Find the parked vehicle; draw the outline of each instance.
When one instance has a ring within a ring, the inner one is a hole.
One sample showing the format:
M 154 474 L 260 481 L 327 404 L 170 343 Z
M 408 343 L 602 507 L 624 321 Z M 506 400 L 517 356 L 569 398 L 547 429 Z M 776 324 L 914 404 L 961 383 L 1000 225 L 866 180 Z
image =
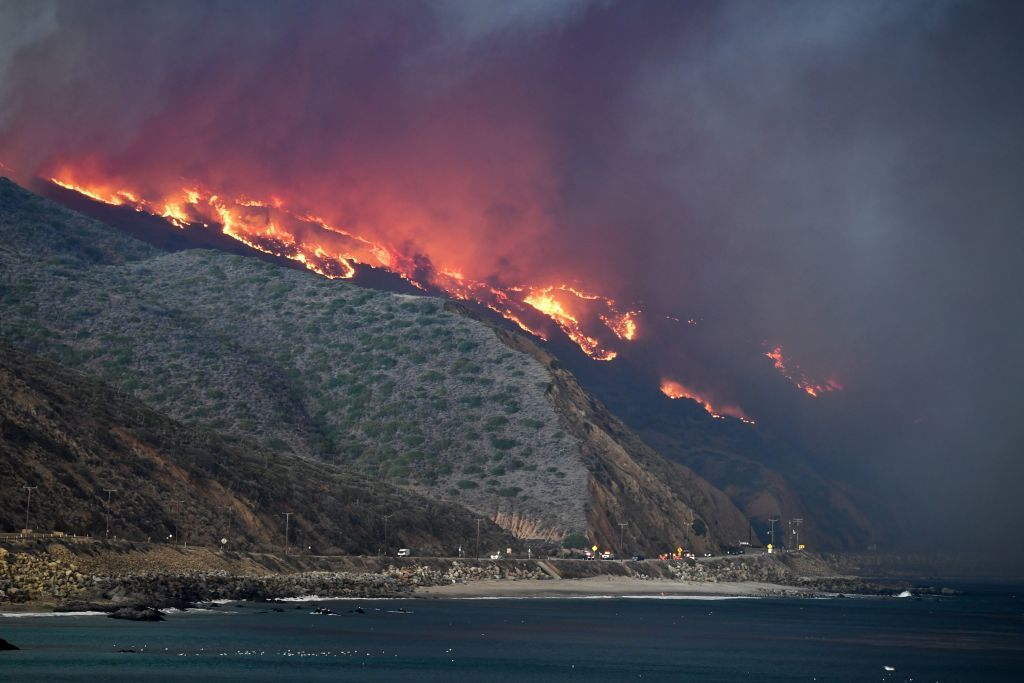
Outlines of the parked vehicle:
M 645 556 L 637 554 L 632 556 L 632 561 L 643 561 L 646 559 Z
M 595 560 L 595 554 L 593 551 L 589 550 L 584 550 L 584 560 Z
M 490 555 L 490 559 L 492 560 L 496 560 L 501 559 L 502 555 L 500 552 L 495 552 Z
M 411 550 L 408 548 L 403 548 L 398 550 L 396 555 L 399 557 L 411 557 Z
M 604 560 L 613 560 L 614 558 L 614 554 L 609 551 L 605 551 L 601 553 L 601 559 Z

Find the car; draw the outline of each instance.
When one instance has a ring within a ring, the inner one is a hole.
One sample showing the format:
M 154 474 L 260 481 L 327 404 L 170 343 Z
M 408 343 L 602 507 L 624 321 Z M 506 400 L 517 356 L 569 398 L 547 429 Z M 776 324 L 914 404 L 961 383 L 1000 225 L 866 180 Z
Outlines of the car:
M 496 560 L 501 559 L 502 556 L 500 552 L 495 552 L 490 555 L 490 559 L 492 560 Z
M 744 548 L 738 547 L 730 547 L 725 550 L 727 555 L 736 556 L 745 554 Z
M 585 550 L 584 553 L 584 560 L 596 560 L 595 555 L 593 551 L 589 550 Z
M 411 557 L 411 550 L 408 548 L 402 548 L 397 551 L 396 555 L 399 557 Z
M 712 557 L 713 556 L 712 553 L 708 552 L 704 552 L 706 553 L 703 553 L 703 557 L 708 558 Z
M 611 560 L 615 559 L 614 555 L 612 552 L 608 551 L 603 551 L 600 556 L 602 560 Z
M 637 554 L 632 556 L 632 561 L 643 561 L 646 559 L 645 556 Z

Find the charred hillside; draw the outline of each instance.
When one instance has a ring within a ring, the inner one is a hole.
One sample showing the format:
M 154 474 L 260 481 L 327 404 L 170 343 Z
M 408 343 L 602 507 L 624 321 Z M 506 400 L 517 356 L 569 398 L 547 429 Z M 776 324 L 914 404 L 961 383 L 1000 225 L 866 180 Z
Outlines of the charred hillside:
M 478 518 L 458 505 L 445 503 L 328 465 L 287 454 L 265 451 L 242 440 L 180 424 L 157 413 L 137 401 L 97 381 L 0 344 L 0 529 L 11 531 L 25 526 L 25 486 L 36 486 L 31 505 L 31 524 L 37 530 L 104 537 L 108 513 L 105 489 L 113 489 L 109 511 L 111 536 L 133 540 L 169 541 L 176 531 L 182 544 L 213 546 L 228 538 L 227 549 L 282 549 L 285 529 L 283 513 L 292 512 L 289 528 L 291 545 L 317 553 L 376 554 L 384 549 L 383 515 L 389 516 L 388 542 L 391 547 L 410 546 L 423 553 L 452 555 L 476 537 Z M 514 539 L 488 520 L 480 527 L 484 548 L 505 548 Z

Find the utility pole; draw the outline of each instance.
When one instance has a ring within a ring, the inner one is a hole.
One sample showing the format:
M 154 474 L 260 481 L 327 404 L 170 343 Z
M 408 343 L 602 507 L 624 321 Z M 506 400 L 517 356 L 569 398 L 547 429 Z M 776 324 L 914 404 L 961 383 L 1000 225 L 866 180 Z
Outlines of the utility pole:
M 799 526 L 804 522 L 803 518 L 793 518 L 790 522 L 791 527 L 792 531 L 796 538 L 795 543 L 795 547 L 798 551 L 800 549 L 799 536 Z
M 179 542 L 178 528 L 179 526 L 179 520 L 181 513 L 181 506 L 186 501 L 182 500 L 174 500 L 170 501 L 176 505 L 176 513 L 174 523 L 174 541 L 175 545 L 181 544 Z
M 623 543 L 623 539 L 624 529 L 628 526 L 628 522 L 621 522 L 617 525 L 620 527 L 620 539 L 618 550 L 624 557 L 625 553 Z
M 289 538 L 290 516 L 294 513 L 290 512 L 282 513 L 286 518 L 285 541 L 285 555 L 289 555 Z
M 476 548 L 476 557 L 480 559 L 480 533 L 482 520 L 478 518 L 477 523 Z
M 383 515 L 384 525 L 384 555 L 387 556 L 389 555 L 388 532 L 388 520 L 394 515 Z
M 111 489 L 102 489 L 107 493 L 106 510 L 106 527 L 105 536 L 108 540 L 109 538 L 110 522 L 111 494 L 117 490 Z
M 770 528 L 771 545 L 773 550 L 777 550 L 775 538 L 775 524 L 780 521 L 780 517 L 777 516 L 769 518 Z
M 22 487 L 27 491 L 26 514 L 25 530 L 31 529 L 30 522 L 30 509 L 31 495 L 33 490 L 37 490 L 38 486 L 26 486 L 28 485 Z

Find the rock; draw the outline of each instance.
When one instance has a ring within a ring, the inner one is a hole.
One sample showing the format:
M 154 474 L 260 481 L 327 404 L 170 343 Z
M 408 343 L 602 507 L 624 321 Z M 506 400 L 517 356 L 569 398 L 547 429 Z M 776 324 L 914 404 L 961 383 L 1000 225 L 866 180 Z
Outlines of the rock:
M 164 621 L 164 617 L 158 610 L 147 607 L 122 607 L 106 615 L 110 618 L 138 621 Z
M 20 648 L 16 646 L 1 638 L 0 639 L 0 651 L 20 650 Z
M 87 611 L 110 612 L 117 610 L 117 605 L 79 601 L 70 601 L 60 604 L 52 610 L 59 613 L 64 612 L 83 612 Z

